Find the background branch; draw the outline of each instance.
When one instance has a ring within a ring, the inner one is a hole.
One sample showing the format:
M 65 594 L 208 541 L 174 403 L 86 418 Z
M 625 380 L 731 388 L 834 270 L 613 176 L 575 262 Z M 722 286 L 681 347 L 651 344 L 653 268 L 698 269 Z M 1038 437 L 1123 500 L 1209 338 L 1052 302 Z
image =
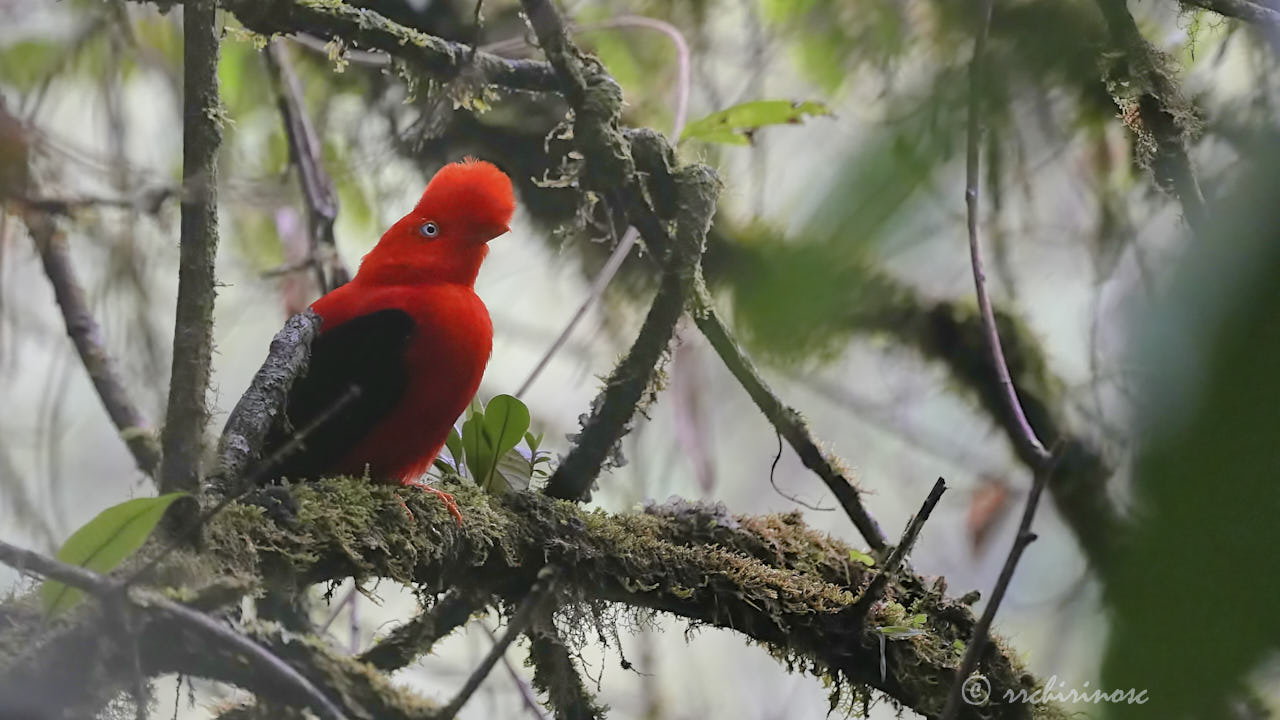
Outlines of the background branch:
M 346 283 L 351 276 L 337 252 L 333 226 L 338 213 L 338 202 L 333 183 L 321 160 L 321 144 L 306 109 L 301 87 L 284 41 L 277 38 L 269 42 L 264 55 L 271 74 L 290 150 L 290 156 L 296 168 L 307 211 L 309 235 L 309 257 L 317 271 L 319 288 L 322 294 Z
M 175 318 L 172 370 L 165 424 L 162 435 L 163 453 L 160 482 L 161 492 L 196 491 L 200 481 L 205 429 L 209 418 L 207 399 L 211 364 L 213 312 L 215 297 L 215 262 L 218 240 L 217 211 L 217 155 L 222 139 L 221 124 L 222 110 L 218 93 L 219 33 L 216 24 L 217 3 L 212 0 L 191 0 L 184 6 L 183 181 L 178 297 Z
M 28 209 L 23 216 L 55 294 L 67 331 L 105 409 L 134 458 L 138 468 L 148 475 L 154 474 L 160 461 L 160 449 L 150 425 L 125 388 L 114 363 L 102 341 L 101 330 L 89 309 L 88 302 L 71 265 L 65 238 L 52 217 L 38 210 Z

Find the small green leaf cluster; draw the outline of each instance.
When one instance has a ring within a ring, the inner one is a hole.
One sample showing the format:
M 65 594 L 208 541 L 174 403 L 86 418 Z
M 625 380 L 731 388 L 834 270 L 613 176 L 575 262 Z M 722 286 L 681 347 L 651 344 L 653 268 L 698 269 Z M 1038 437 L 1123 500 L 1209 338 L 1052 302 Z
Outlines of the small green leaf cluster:
M 445 442 L 449 457 L 438 458 L 436 464 L 441 471 L 469 477 L 488 492 L 497 494 L 528 489 L 532 481 L 549 476 L 550 454 L 540 449 L 543 438 L 541 433 L 535 434 L 529 431 L 531 416 L 527 406 L 517 398 L 506 394 L 493 397 L 486 406 L 474 399 L 467 412 L 460 430 L 453 428 Z M 519 447 L 522 440 L 525 448 Z

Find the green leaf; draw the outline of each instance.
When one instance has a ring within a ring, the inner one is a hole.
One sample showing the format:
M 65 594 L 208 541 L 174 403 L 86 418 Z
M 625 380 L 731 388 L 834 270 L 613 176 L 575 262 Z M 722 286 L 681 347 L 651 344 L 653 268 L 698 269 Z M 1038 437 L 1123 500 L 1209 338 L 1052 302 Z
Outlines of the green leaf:
M 188 493 L 177 492 L 155 497 L 133 499 L 110 507 L 104 510 L 70 536 L 55 556 L 59 561 L 102 574 L 109 572 L 131 555 L 143 544 L 171 504 Z M 73 607 L 83 599 L 82 592 L 57 581 L 49 580 L 44 582 L 39 591 L 42 604 L 47 615 L 52 617 Z
M 445 443 L 448 450 L 453 461 L 453 466 L 456 472 L 461 476 L 462 472 L 463 455 L 464 453 L 462 439 L 460 434 L 456 427 L 451 427 Z
M 543 440 L 543 433 L 533 434 L 531 430 L 525 433 L 525 440 L 531 452 L 536 456 L 538 450 Z
M 494 466 L 491 481 L 486 489 L 497 494 L 501 494 L 514 491 L 518 492 L 528 489 L 533 476 L 533 464 L 519 449 L 511 449 L 501 457 Z
M 680 140 L 695 139 L 711 142 L 735 144 L 748 144 L 753 133 L 761 127 L 783 124 L 800 124 L 806 116 L 828 116 L 833 113 L 826 105 L 813 101 L 798 102 L 783 100 L 759 100 L 743 103 L 714 113 L 687 124 Z
M 892 625 L 877 628 L 877 632 L 889 639 L 906 639 L 926 634 L 923 630 L 901 625 Z
M 487 442 L 484 436 L 483 428 L 484 418 L 483 413 L 476 411 L 463 424 L 461 435 L 461 442 L 466 465 L 473 479 L 477 484 L 481 484 L 489 466 L 483 462 L 487 449 Z
M 489 447 L 489 473 L 483 476 L 486 489 L 490 488 L 497 458 L 503 457 L 519 443 L 528 429 L 531 417 L 527 406 L 515 397 L 506 394 L 493 397 L 485 408 L 484 423 L 485 436 Z
M 868 567 L 875 567 L 875 560 L 872 556 L 850 548 L 849 553 L 849 560 L 863 564 Z

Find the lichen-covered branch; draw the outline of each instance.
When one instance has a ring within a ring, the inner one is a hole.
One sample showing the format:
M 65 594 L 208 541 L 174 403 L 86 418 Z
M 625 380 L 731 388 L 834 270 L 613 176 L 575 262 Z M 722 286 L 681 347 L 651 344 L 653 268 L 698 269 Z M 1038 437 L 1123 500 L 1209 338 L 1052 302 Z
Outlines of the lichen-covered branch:
M 152 428 L 125 388 L 114 363 L 102 341 L 100 329 L 89 308 L 87 300 L 71 265 L 64 234 L 57 228 L 54 218 L 38 210 L 30 209 L 22 214 L 38 251 L 46 274 L 50 280 L 70 338 L 110 418 L 132 454 L 139 469 L 150 476 L 155 473 L 160 460 L 160 450 Z
M 518 90 L 541 92 L 555 91 L 558 85 L 550 66 L 543 62 L 504 58 L 475 49 L 465 44 L 448 41 L 393 22 L 372 10 L 353 6 L 336 0 L 223 0 L 222 6 L 229 11 L 248 29 L 264 34 L 304 32 L 334 41 L 342 45 L 382 50 L 440 78 L 455 77 L 464 73 L 480 82 Z
M 584 189 L 597 191 L 624 209 L 628 222 L 639 230 L 644 242 L 660 260 L 670 254 L 674 242 L 686 244 L 696 239 L 700 254 L 708 228 L 703 225 L 695 237 L 670 237 L 663 221 L 689 203 L 714 202 L 714 194 L 682 189 L 679 177 L 693 185 L 699 165 L 675 171 L 674 152 L 664 138 L 650 131 L 634 130 L 623 134 L 620 128 L 621 90 L 596 59 L 582 53 L 573 43 L 555 6 L 546 0 L 523 0 L 524 9 L 546 56 L 561 79 L 565 95 L 574 111 L 574 141 L 585 158 L 579 181 Z M 883 549 L 886 539 L 861 502 L 858 492 L 831 458 L 822 452 L 799 416 L 784 405 L 759 376 L 716 315 L 702 285 L 701 272 L 695 264 L 687 281 L 692 289 L 690 308 L 698 325 L 760 407 L 796 449 L 808 467 L 816 470 L 837 496 L 870 546 Z M 692 217 L 710 219 L 713 208 L 694 212 Z
M 1274 32 L 1280 29 L 1280 10 L 1249 0 L 1178 0 L 1184 6 L 1191 6 L 1210 10 L 1224 16 L 1263 26 L 1267 31 Z
M 971 636 L 973 614 L 912 574 L 892 581 L 883 600 L 864 618 L 854 617 L 854 598 L 870 579 L 867 569 L 851 559 L 849 546 L 806 528 L 797 515 L 755 517 L 730 515 L 718 508 L 683 504 L 618 515 L 583 511 L 578 505 L 527 492 L 496 498 L 469 484 L 450 486 L 469 521 L 460 529 L 440 504 L 412 495 L 405 497 L 417 521 L 406 518 L 395 489 L 355 479 L 323 481 L 293 488 L 298 510 L 295 522 L 281 526 L 264 517 L 261 507 L 233 504 L 207 524 L 203 553 L 178 552 L 156 577 L 195 586 L 212 577 L 261 577 L 264 570 L 285 568 L 303 584 L 353 577 L 359 581 L 377 577 L 430 589 L 449 587 L 511 599 L 524 595 L 541 567 L 551 563 L 560 569 L 555 600 L 565 613 L 602 601 L 662 612 L 740 632 L 809 671 L 848 684 L 876 689 L 929 718 L 939 714 L 959 656 L 956 643 Z M 46 630 L 40 623 L 10 623 L 0 629 L 0 648 L 32 648 L 20 658 L 0 657 L 0 678 L 78 678 L 127 685 L 128 679 L 109 663 L 115 640 L 100 632 L 95 617 L 84 616 Z M 993 695 L 1035 683 L 999 644 L 989 647 L 978 667 L 991 680 Z M 874 628 L 896 623 L 904 610 L 926 615 L 925 635 L 885 645 L 885 676 Z M 203 676 L 213 670 L 166 661 L 144 642 L 144 665 L 151 673 L 178 670 Z M 1054 708 L 1015 705 L 994 709 L 1000 717 L 1052 716 Z
M 1111 50 L 1103 56 L 1104 78 L 1113 97 L 1120 106 L 1122 116 L 1134 139 L 1139 161 L 1148 166 L 1157 185 L 1174 196 L 1181 204 L 1186 221 L 1194 232 L 1205 239 L 1210 231 L 1208 210 L 1188 154 L 1187 141 L 1198 132 L 1200 123 L 1194 108 L 1184 97 L 1174 77 L 1171 59 L 1151 45 L 1143 36 L 1124 2 L 1113 0 L 1097 0 L 1097 4 L 1106 22 L 1111 40 Z
M 191 0 L 184 6 L 183 179 L 180 231 L 179 282 L 168 405 L 162 437 L 163 455 L 160 476 L 161 492 L 198 490 L 209 412 L 207 398 L 211 366 L 213 312 L 216 290 L 214 266 L 218 241 L 217 206 L 217 156 L 222 137 L 218 83 L 219 33 L 216 23 L 217 3 L 213 0 Z
M 311 345 L 320 328 L 320 317 L 308 310 L 291 317 L 273 339 L 266 359 L 229 416 L 220 439 L 218 450 L 219 465 L 212 482 L 220 492 L 230 492 L 233 484 L 244 475 L 259 457 L 269 430 L 283 411 L 288 393 L 295 379 L 306 371 Z

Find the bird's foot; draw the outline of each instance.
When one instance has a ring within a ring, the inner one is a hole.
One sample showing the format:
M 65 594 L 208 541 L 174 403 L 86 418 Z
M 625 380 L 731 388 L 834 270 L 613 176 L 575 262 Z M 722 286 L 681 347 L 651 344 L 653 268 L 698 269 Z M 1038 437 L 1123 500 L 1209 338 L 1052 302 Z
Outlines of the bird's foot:
M 462 515 L 454 498 L 451 494 L 445 492 L 435 488 L 423 482 L 407 480 L 403 482 L 403 486 L 408 487 L 414 487 L 437 495 L 445 505 L 449 512 L 455 519 L 458 526 L 462 526 L 463 520 Z M 411 520 L 414 520 L 413 514 L 403 502 L 401 501 Z

